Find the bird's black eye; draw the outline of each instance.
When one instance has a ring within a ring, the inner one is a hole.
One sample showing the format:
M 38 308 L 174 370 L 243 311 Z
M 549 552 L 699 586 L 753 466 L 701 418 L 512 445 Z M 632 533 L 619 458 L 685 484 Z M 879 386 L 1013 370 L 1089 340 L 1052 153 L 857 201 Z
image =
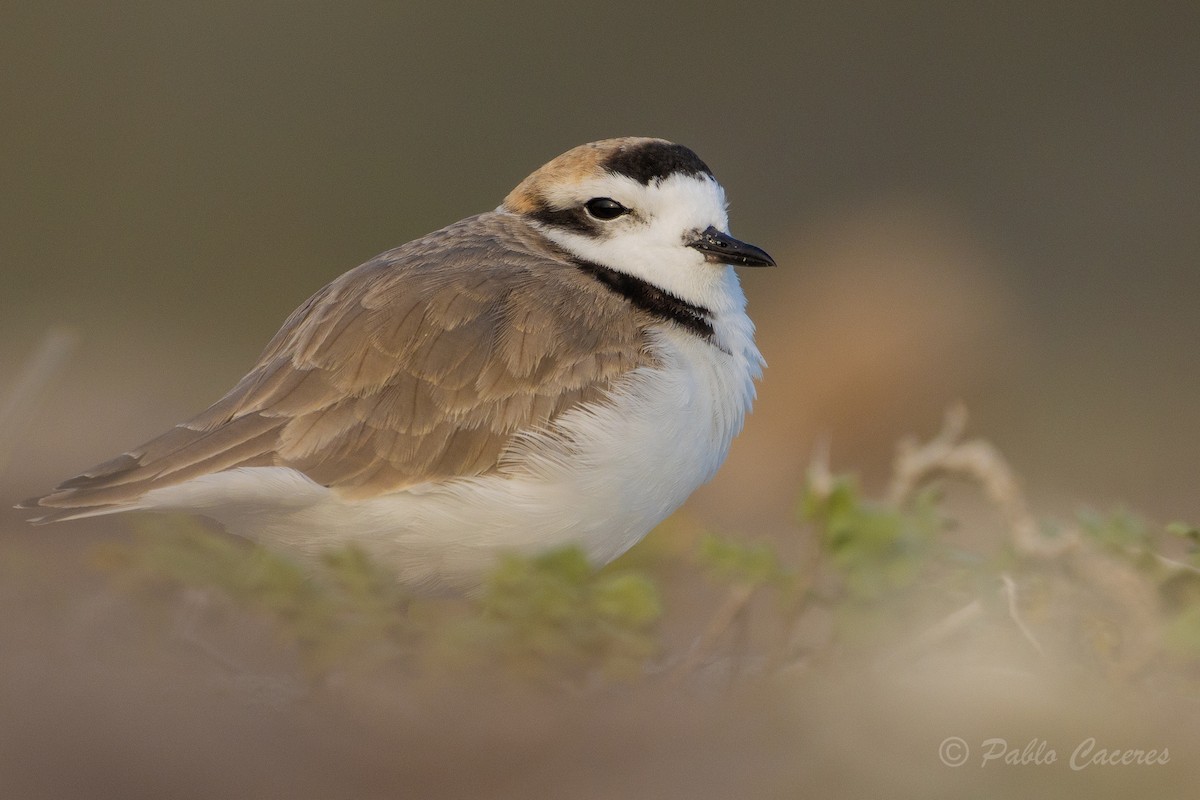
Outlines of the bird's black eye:
M 628 213 L 628 209 L 618 202 L 610 198 L 604 197 L 591 199 L 585 204 L 585 208 L 590 216 L 600 220 L 612 220 L 624 214 Z

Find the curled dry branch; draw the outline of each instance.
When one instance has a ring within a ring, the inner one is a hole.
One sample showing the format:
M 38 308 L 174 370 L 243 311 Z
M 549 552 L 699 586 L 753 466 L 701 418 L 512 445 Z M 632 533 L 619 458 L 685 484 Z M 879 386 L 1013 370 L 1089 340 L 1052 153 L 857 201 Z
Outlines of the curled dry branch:
M 1015 552 L 1026 560 L 1057 564 L 1085 586 L 1109 600 L 1109 606 L 1125 619 L 1121 629 L 1127 632 L 1120 655 L 1112 670 L 1117 676 L 1128 677 L 1151 661 L 1157 650 L 1159 622 L 1157 589 L 1129 560 L 1115 557 L 1087 541 L 1078 525 L 1068 524 L 1054 537 L 1043 535 L 1025 500 L 1014 472 L 992 444 L 982 440 L 961 441 L 968 420 L 964 406 L 957 404 L 948 410 L 941 431 L 924 445 L 910 438 L 900 443 L 887 499 L 897 505 L 910 501 L 920 487 L 936 475 L 959 475 L 975 482 L 1006 520 Z M 1004 584 L 1010 616 L 1025 638 L 1041 652 L 1041 646 L 1020 615 L 1013 579 L 1005 574 Z
M 901 442 L 894 462 L 893 477 L 888 492 L 888 501 L 897 507 L 911 499 L 922 484 L 939 474 L 959 475 L 975 481 L 1008 522 L 1014 547 L 1021 556 L 1054 559 L 1079 546 L 1078 535 L 1066 535 L 1052 539 L 1040 534 L 1036 520 L 1029 511 L 1015 473 L 993 445 L 981 439 L 960 442 L 967 424 L 967 413 L 963 404 L 956 404 L 947 411 L 942 428 L 936 436 L 925 444 L 918 444 L 912 436 Z

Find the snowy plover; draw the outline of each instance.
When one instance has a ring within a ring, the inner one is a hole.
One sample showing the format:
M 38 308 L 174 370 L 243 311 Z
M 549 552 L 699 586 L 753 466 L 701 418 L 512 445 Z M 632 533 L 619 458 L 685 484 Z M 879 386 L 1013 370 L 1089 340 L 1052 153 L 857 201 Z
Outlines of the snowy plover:
M 249 374 L 219 401 L 194 418 L 26 503 L 43 523 L 138 509 L 192 511 L 214 518 L 236 534 L 308 553 L 355 542 L 409 582 L 474 587 L 498 552 L 578 544 L 596 563 L 611 560 L 635 543 L 715 473 L 742 424 L 763 365 L 733 266 L 772 266 L 768 253 L 729 236 L 723 188 L 691 149 L 654 138 L 620 138 L 579 146 L 554 159 L 521 182 L 495 211 L 473 216 L 378 256 L 326 285 L 290 316 Z

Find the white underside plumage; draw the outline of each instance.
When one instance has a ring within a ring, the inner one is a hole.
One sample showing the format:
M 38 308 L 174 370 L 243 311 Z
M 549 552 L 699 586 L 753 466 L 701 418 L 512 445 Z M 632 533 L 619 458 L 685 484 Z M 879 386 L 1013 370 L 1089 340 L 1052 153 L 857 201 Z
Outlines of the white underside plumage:
M 714 343 L 669 324 L 651 334 L 661 367 L 636 369 L 621 381 L 607 402 L 569 410 L 551 430 L 527 433 L 507 452 L 499 473 L 424 484 L 369 499 L 348 499 L 287 467 L 234 468 L 145 493 L 131 508 L 194 511 L 216 519 L 234 533 L 311 555 L 352 542 L 398 571 L 404 583 L 473 588 L 501 551 L 531 552 L 576 543 L 597 563 L 604 563 L 628 549 L 716 473 L 754 398 L 754 383 L 763 365 L 736 280 L 728 267 L 734 309 L 716 318 Z

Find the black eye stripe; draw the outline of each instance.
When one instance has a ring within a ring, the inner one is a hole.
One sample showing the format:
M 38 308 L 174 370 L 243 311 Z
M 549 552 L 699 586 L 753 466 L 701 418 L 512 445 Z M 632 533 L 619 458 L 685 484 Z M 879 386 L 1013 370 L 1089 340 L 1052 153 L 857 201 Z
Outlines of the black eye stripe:
M 582 234 L 592 236 L 599 236 L 599 222 L 590 216 L 580 207 L 555 210 L 546 205 L 542 205 L 529 214 L 531 218 L 544 224 Z
M 631 213 L 630 209 L 609 197 L 593 198 L 583 204 L 565 208 L 554 208 L 544 199 L 539 201 L 537 206 L 528 213 L 529 218 L 546 225 L 588 236 L 598 238 L 605 235 L 605 225 L 612 220 Z

